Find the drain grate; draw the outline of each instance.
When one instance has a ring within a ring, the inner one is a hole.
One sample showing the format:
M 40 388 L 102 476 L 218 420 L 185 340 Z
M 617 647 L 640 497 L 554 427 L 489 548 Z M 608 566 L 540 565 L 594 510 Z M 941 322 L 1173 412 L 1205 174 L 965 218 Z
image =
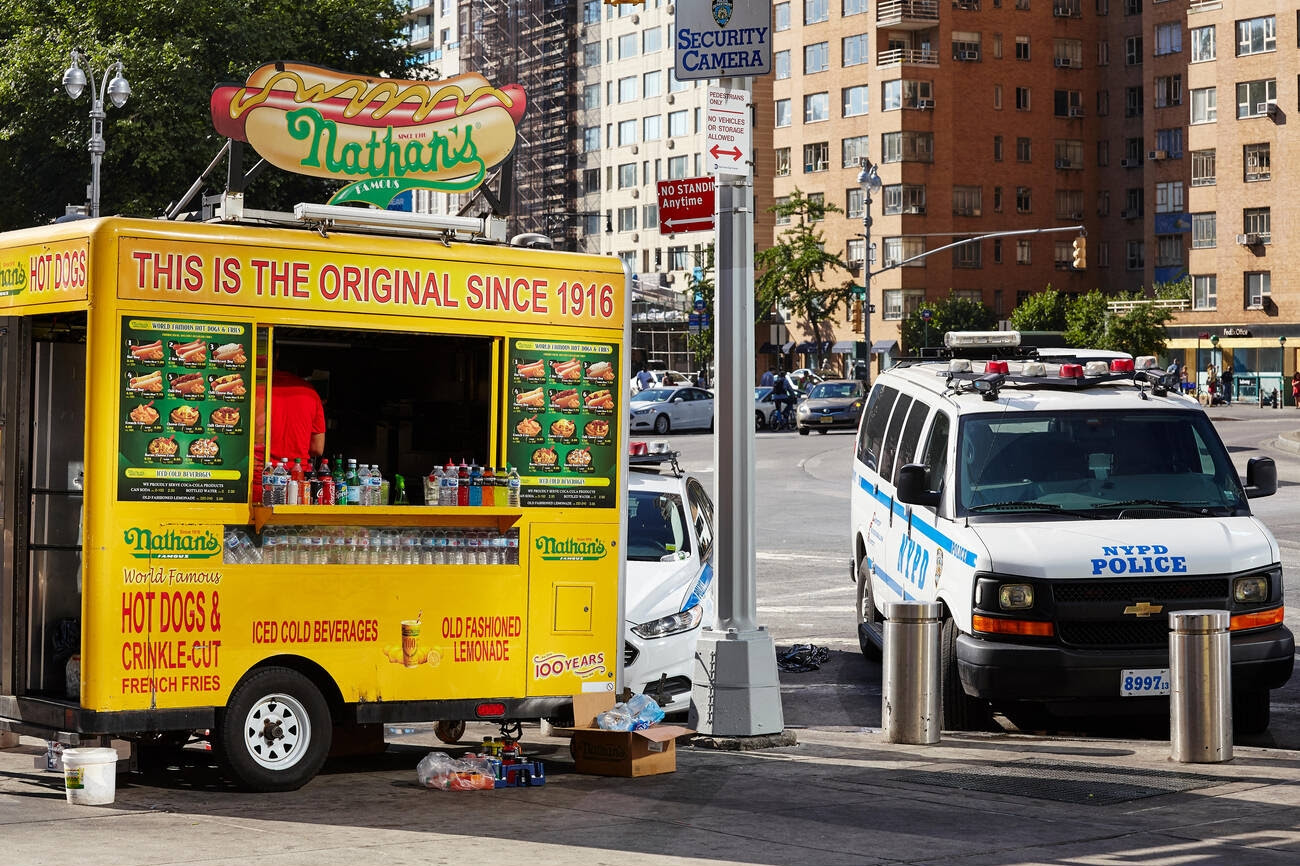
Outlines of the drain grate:
M 1224 780 L 1214 776 L 1064 763 L 1016 762 L 988 764 L 977 767 L 944 767 L 928 770 L 908 770 L 893 774 L 888 779 L 896 782 L 1081 804 L 1108 805 L 1159 795 L 1193 790 L 1221 784 Z

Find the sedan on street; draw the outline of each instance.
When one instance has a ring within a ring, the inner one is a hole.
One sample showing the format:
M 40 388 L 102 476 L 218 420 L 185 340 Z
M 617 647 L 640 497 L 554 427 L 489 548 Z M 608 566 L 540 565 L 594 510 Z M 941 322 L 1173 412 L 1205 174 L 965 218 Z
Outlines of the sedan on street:
M 632 396 L 630 403 L 630 431 L 635 432 L 652 431 L 659 435 L 665 435 L 671 430 L 700 429 L 712 430 L 714 422 L 714 399 L 712 393 L 695 387 L 679 387 L 675 388 L 651 388 Z
M 839 428 L 857 429 L 865 399 L 863 384 L 858 380 L 823 380 L 812 386 L 806 399 L 799 404 L 796 415 L 796 425 L 800 435 L 808 435 L 813 428 L 824 434 L 829 430 Z

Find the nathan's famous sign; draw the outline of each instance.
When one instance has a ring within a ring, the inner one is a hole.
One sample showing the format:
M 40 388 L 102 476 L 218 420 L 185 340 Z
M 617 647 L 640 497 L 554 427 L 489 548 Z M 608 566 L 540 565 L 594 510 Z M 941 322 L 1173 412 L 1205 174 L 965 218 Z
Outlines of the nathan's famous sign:
M 481 185 L 488 169 L 505 160 L 515 145 L 517 124 L 525 110 L 525 93 L 517 83 L 494 88 L 482 76 L 470 73 L 439 81 L 410 81 L 356 75 L 305 64 L 278 62 L 262 65 L 249 76 L 245 85 L 221 85 L 212 92 L 211 108 L 215 129 L 225 137 L 248 142 L 265 160 L 287 171 L 350 181 L 330 202 L 364 201 L 384 208 L 397 194 L 412 188 L 465 191 Z

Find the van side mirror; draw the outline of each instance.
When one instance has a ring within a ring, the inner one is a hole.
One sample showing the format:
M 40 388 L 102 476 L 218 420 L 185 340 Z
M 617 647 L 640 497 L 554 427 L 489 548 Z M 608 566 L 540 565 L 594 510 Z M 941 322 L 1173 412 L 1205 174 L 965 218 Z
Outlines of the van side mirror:
M 900 502 L 937 508 L 940 501 L 940 494 L 936 491 L 929 490 L 927 484 L 927 467 L 922 464 L 906 464 L 899 467 L 896 482 L 896 497 Z
M 1247 498 L 1258 498 L 1274 495 L 1277 490 L 1277 472 L 1274 460 L 1270 457 L 1259 457 L 1249 459 L 1247 465 L 1246 491 Z

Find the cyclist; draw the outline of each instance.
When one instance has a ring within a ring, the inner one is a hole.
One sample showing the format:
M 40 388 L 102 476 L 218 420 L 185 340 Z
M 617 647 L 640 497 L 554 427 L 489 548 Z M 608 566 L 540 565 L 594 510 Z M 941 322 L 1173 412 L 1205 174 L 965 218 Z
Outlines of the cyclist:
M 784 426 L 793 426 L 792 419 L 790 412 L 791 403 L 787 381 L 785 375 L 779 373 L 773 378 L 771 397 L 775 407 L 775 412 L 779 413 L 784 422 Z

